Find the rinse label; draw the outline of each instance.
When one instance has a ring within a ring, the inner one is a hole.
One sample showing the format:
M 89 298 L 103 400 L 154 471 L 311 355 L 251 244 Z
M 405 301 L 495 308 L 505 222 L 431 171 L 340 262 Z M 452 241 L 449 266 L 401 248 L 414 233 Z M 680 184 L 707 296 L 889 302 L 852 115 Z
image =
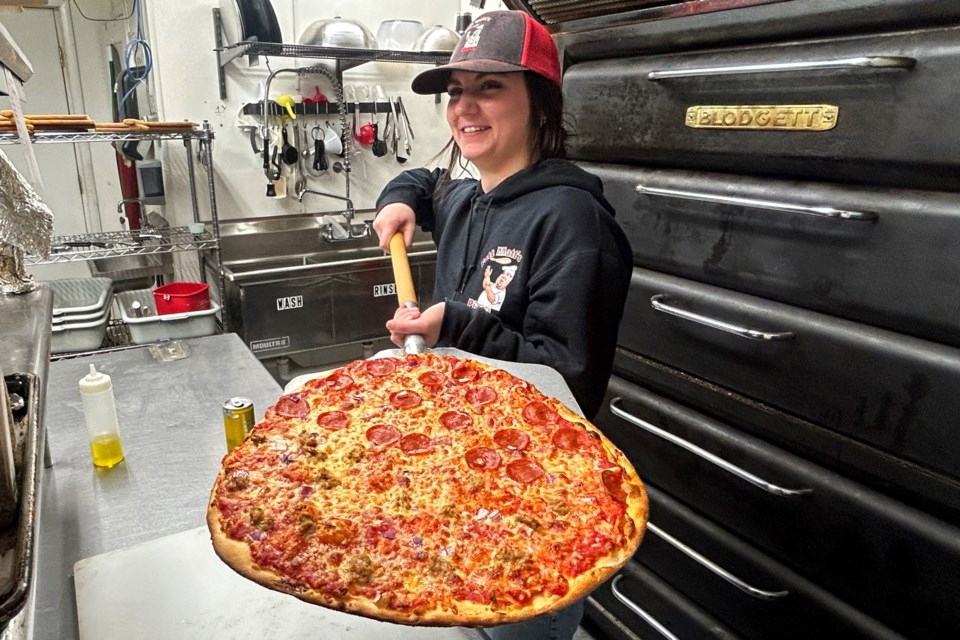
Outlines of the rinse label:
M 391 296 L 396 295 L 396 287 L 395 283 L 388 283 L 386 284 L 379 284 L 373 286 L 373 296 L 378 297 Z

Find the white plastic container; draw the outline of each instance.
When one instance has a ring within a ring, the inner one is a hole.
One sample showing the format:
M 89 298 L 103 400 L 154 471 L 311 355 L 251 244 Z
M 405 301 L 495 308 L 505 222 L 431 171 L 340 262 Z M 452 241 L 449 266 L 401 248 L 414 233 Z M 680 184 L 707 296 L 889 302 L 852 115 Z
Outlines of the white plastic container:
M 106 331 L 109 318 L 108 308 L 100 317 L 92 321 L 75 323 L 67 322 L 52 324 L 51 329 L 51 353 L 59 353 L 96 350 L 102 345 L 106 336 Z
M 91 453 L 94 465 L 101 467 L 111 467 L 121 462 L 124 458 L 119 430 L 112 383 L 110 376 L 97 371 L 94 364 L 90 364 L 90 372 L 78 382 Z
M 115 297 L 120 308 L 122 319 L 129 329 L 132 343 L 137 344 L 147 344 L 161 340 L 190 338 L 211 335 L 217 331 L 216 314 L 221 307 L 211 300 L 209 309 L 173 314 L 157 315 L 153 294 L 149 288 L 116 293 Z M 139 316 L 133 315 L 132 305 L 136 300 L 147 315 Z

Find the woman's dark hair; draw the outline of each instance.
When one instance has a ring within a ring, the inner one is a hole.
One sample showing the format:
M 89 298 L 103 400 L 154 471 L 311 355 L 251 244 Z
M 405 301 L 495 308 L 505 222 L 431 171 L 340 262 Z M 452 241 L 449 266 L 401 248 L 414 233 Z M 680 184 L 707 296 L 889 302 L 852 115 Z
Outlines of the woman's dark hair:
M 563 95 L 560 87 L 541 75 L 525 71 L 524 76 L 530 99 L 531 146 L 534 162 L 545 159 L 566 157 L 566 140 L 568 135 L 563 122 Z M 451 152 L 444 181 L 453 177 L 455 168 L 465 169 L 459 146 L 452 137 L 437 156 L 442 156 L 447 150 Z

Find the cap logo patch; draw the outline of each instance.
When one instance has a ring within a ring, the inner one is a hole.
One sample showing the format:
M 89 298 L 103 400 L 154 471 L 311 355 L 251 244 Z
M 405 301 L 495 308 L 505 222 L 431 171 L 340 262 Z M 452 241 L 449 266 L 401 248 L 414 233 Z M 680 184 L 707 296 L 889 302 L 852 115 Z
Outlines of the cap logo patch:
M 464 42 L 461 51 L 466 51 L 471 50 L 477 47 L 479 43 L 480 36 L 483 30 L 486 20 L 477 20 L 471 25 L 469 30 L 464 39 Z

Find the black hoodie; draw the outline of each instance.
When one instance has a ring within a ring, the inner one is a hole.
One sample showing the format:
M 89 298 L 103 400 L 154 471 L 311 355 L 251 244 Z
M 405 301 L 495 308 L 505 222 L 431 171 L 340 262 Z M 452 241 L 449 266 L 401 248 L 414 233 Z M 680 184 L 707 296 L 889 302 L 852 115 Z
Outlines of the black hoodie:
M 432 233 L 438 249 L 434 298 L 447 303 L 437 346 L 449 346 L 496 359 L 543 364 L 558 370 L 568 383 L 585 416 L 591 418 L 599 409 L 611 369 L 618 329 L 628 289 L 632 264 L 630 247 L 604 195 L 601 180 L 566 160 L 544 160 L 511 176 L 486 194 L 476 179 L 453 179 L 437 189 L 442 170 L 417 169 L 401 173 L 386 186 L 377 203 L 378 210 L 387 204 L 401 202 L 413 207 L 418 225 Z

